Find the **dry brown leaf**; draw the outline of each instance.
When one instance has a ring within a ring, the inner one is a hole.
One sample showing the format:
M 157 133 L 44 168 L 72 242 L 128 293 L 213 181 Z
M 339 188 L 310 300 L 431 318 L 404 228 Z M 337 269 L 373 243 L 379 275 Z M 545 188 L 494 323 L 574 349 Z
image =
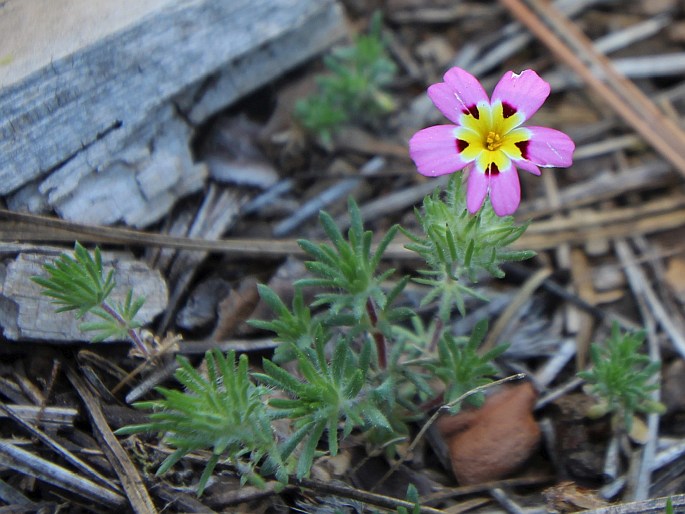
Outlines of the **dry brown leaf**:
M 226 339 L 232 335 L 240 324 L 249 318 L 256 306 L 259 300 L 257 285 L 257 281 L 252 277 L 247 277 L 240 285 L 237 289 L 232 290 L 224 300 L 219 303 L 218 312 L 218 320 L 217 325 L 212 335 L 212 339 L 219 341 Z
M 607 506 L 607 502 L 600 498 L 594 491 L 580 487 L 571 481 L 566 481 L 558 484 L 547 489 L 542 493 L 547 505 L 548 512 L 569 513 L 590 509 L 601 508 Z
M 441 418 L 438 422 L 438 427 L 448 446 L 454 474 L 461 485 L 475 484 L 499 479 L 514 471 L 532 455 L 540 440 L 540 430 L 532 412 L 538 393 L 529 381 L 518 385 L 503 388 L 488 398 L 483 406 L 477 410 L 467 410 L 455 415 Z

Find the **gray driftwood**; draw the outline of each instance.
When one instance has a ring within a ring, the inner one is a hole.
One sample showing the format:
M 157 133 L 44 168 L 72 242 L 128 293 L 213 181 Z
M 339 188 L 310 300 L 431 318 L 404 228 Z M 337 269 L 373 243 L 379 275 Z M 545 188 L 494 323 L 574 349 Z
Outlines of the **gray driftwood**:
M 41 295 L 42 288 L 29 279 L 35 275 L 44 275 L 43 265 L 54 260 L 54 255 L 22 253 L 15 258 L 0 263 L 0 323 L 7 338 L 13 340 L 29 339 L 59 341 L 82 341 L 90 339 L 88 335 L 79 330 L 80 321 L 76 319 L 73 312 L 55 313 L 56 308 L 47 297 Z M 129 289 L 133 289 L 134 294 L 145 296 L 146 300 L 138 315 L 138 319 L 146 324 L 166 308 L 168 296 L 166 283 L 158 271 L 152 269 L 144 263 L 124 257 L 120 254 L 112 255 L 103 253 L 103 263 L 106 270 L 114 269 L 114 275 L 117 285 L 110 297 L 111 303 L 115 304 L 123 301 Z M 94 321 L 98 319 L 87 314 L 82 321 Z
M 618 504 L 602 508 L 583 511 L 587 514 L 660 514 L 666 512 L 665 508 L 669 498 L 656 498 L 642 501 Z M 685 495 L 679 494 L 670 497 L 673 508 L 673 512 L 677 513 L 682 512 L 685 507 Z
M 321 51 L 344 35 L 341 10 L 335 0 L 169 0 L 108 2 L 81 0 L 57 0 L 48 10 L 40 0 L 6 0 L 0 6 L 0 195 L 10 195 L 9 207 L 38 213 L 53 209 L 67 219 L 101 225 L 122 221 L 133 226 L 145 226 L 163 217 L 178 198 L 202 188 L 207 176 L 206 165 L 193 162 L 189 144 L 195 127 L 215 113 Z
M 126 499 L 116 492 L 101 486 L 58 465 L 23 449 L 7 441 L 0 441 L 0 459 L 8 468 L 39 479 L 60 488 L 71 492 L 95 502 L 99 505 L 106 505 L 112 509 L 121 508 L 125 503 Z
M 46 407 L 30 405 L 22 405 L 10 404 L 4 406 L 12 410 L 12 412 L 26 421 L 32 423 L 40 423 L 51 428 L 64 428 L 73 426 L 74 420 L 79 413 L 76 409 L 68 407 Z M 7 418 L 6 413 L 0 407 L 0 418 Z

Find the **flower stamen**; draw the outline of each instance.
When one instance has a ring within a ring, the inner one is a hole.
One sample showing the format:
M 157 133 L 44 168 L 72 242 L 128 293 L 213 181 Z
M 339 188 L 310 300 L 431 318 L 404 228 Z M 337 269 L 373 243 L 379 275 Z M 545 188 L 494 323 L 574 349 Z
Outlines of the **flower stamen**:
M 501 136 L 497 133 L 493 131 L 489 131 L 485 141 L 487 150 L 491 151 L 495 151 L 501 146 L 503 142 Z

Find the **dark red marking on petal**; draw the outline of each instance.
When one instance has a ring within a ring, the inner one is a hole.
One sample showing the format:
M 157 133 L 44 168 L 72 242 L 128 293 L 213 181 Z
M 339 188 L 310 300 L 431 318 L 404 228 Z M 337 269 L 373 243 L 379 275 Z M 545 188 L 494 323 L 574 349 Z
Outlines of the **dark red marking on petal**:
M 466 141 L 460 139 L 456 139 L 456 146 L 458 153 L 462 153 L 469 145 L 470 144 Z
M 468 114 L 472 115 L 475 119 L 479 119 L 479 112 L 477 106 L 474 104 L 475 105 L 467 106 L 467 108 L 463 110 L 463 113 L 468 115 Z
M 517 113 L 517 109 L 513 106 L 507 102 L 503 102 L 502 104 L 503 110 L 503 116 L 505 119 Z
M 524 140 L 526 141 L 520 141 L 515 143 L 515 146 L 520 150 L 522 158 L 524 159 L 528 159 L 528 152 L 529 140 Z
M 500 172 L 496 163 L 492 162 L 488 165 L 487 173 L 488 175 L 493 176 L 498 175 Z

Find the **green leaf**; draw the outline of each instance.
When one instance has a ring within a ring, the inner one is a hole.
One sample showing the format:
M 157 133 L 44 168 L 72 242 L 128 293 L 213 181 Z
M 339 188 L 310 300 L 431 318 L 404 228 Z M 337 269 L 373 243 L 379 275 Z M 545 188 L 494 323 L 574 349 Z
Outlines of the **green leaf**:
M 324 420 L 315 424 L 311 430 L 310 436 L 305 444 L 299 459 L 297 467 L 297 478 L 300 479 L 308 476 L 312 465 L 317 445 L 326 427 L 326 422 Z
M 659 388 L 658 379 L 661 363 L 657 361 L 650 361 L 649 357 L 639 353 L 639 347 L 644 343 L 645 331 L 631 332 L 622 332 L 618 323 L 614 322 L 608 339 L 603 344 L 593 343 L 590 348 L 590 357 L 593 367 L 587 370 L 581 371 L 577 374 L 590 384 L 591 393 L 598 398 L 605 411 L 613 413 L 619 418 L 624 420 L 624 428 L 629 432 L 635 412 L 659 412 L 659 407 L 652 397 L 652 393 Z

